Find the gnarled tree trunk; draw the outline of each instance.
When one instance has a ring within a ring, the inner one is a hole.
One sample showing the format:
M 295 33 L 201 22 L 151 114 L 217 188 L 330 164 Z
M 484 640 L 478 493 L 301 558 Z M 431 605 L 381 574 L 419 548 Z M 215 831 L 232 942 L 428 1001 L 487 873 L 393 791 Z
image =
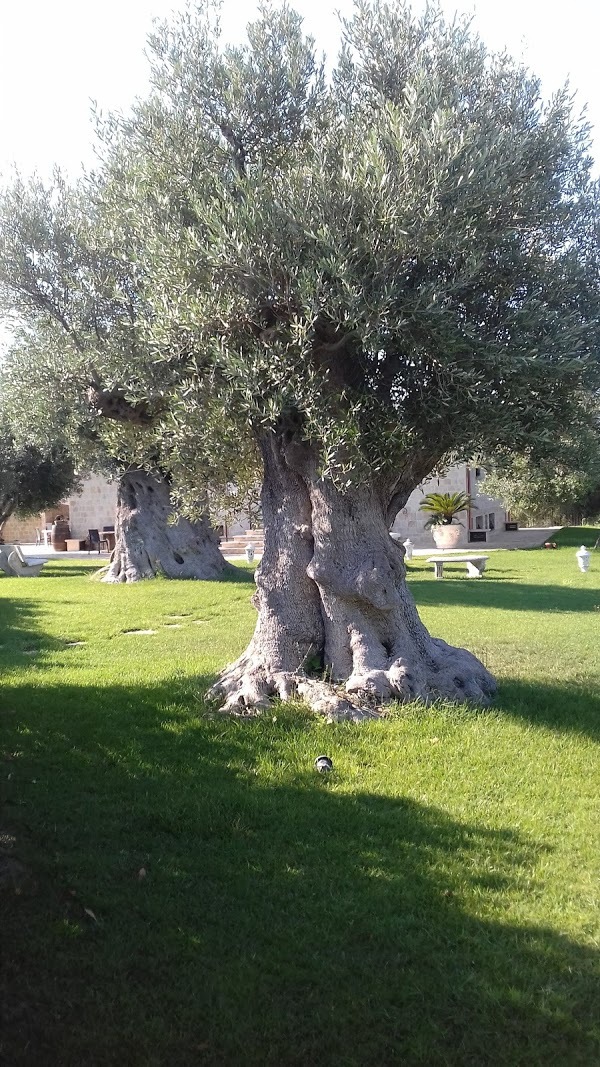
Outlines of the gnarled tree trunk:
M 15 497 L 7 493 L 2 495 L 0 492 L 0 544 L 2 541 L 2 531 L 5 524 L 15 511 L 17 501 Z
M 266 548 L 257 572 L 255 602 L 259 615 L 253 639 L 241 658 L 223 672 L 212 692 L 225 698 L 225 708 L 241 710 L 264 706 L 273 695 L 286 699 L 297 693 L 316 709 L 334 718 L 359 718 L 374 715 L 381 704 L 392 701 L 431 700 L 442 698 L 487 704 L 495 691 L 495 681 L 475 655 L 430 636 L 421 621 L 405 581 L 404 550 L 389 536 L 387 520 L 388 499 L 372 487 L 354 488 L 342 493 L 318 476 L 315 451 L 275 433 L 261 443 L 266 471 L 262 503 Z
M 123 473 L 119 482 L 116 515 L 115 548 L 107 571 L 102 580 L 111 583 L 136 581 L 162 574 L 170 578 L 215 579 L 231 566 L 224 559 L 219 549 L 217 536 L 205 517 L 194 523 L 180 516 L 174 523 L 168 482 L 138 469 Z

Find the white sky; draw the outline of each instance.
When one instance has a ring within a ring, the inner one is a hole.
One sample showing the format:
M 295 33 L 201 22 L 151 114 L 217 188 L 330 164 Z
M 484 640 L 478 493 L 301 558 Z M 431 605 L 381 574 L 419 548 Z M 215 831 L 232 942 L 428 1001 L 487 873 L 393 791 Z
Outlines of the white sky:
M 143 52 L 153 17 L 163 17 L 181 5 L 175 0 L 0 0 L 0 172 L 7 175 L 14 162 L 24 174 L 36 170 L 47 175 L 55 162 L 75 176 L 81 163 L 92 163 L 92 132 L 89 118 L 90 100 L 95 99 L 103 109 L 124 108 L 146 89 L 147 64 Z M 594 0 L 484 0 L 442 0 L 449 14 L 457 9 L 475 14 L 475 25 L 491 48 L 504 47 L 527 60 L 529 66 L 541 76 L 548 94 L 568 77 L 582 104 L 589 103 L 589 118 L 598 129 L 596 154 L 600 162 L 600 79 L 597 74 L 598 30 L 600 26 L 600 2 Z M 293 5 L 305 16 L 306 24 L 323 48 L 334 52 L 337 36 L 335 10 L 351 13 L 352 0 L 292 0 Z M 223 23 L 228 36 L 234 37 L 256 10 L 255 0 L 224 0 Z

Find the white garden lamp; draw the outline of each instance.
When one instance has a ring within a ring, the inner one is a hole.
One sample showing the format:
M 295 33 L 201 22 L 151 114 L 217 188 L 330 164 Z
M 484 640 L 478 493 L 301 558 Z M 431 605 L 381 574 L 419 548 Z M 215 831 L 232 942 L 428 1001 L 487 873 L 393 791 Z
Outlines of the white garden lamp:
M 575 554 L 580 569 L 584 574 L 588 571 L 590 566 L 591 554 L 589 550 L 587 550 L 586 546 L 582 545 L 579 550 Z
M 403 542 L 403 546 L 405 550 L 405 557 L 407 560 L 411 560 L 413 556 L 413 552 L 414 546 L 413 542 L 408 538 Z
M 254 559 L 255 551 L 255 547 L 253 543 L 248 543 L 245 548 L 246 558 L 248 562 L 252 562 Z

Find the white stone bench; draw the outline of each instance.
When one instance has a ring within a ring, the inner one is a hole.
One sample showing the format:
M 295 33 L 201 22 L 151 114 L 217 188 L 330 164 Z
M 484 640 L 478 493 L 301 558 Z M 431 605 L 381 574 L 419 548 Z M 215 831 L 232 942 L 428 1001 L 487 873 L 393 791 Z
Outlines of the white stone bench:
M 479 578 L 483 575 L 489 556 L 484 555 L 440 556 L 429 557 L 426 562 L 434 564 L 435 573 L 435 577 L 440 579 L 443 578 L 443 572 L 444 564 L 466 563 L 468 577 L 475 577 Z
M 45 557 L 27 557 L 23 554 L 19 545 L 13 544 L 2 544 L 0 547 L 0 568 L 7 576 L 32 577 L 38 576 L 43 567 L 49 560 Z

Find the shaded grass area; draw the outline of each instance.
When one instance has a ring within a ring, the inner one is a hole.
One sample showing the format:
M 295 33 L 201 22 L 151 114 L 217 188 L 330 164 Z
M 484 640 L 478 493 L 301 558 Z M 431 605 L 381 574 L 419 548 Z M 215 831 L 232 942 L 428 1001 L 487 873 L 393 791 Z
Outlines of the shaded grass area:
M 592 548 L 600 537 L 600 527 L 580 526 L 582 527 L 565 527 L 552 536 L 552 540 L 562 547 L 570 547 L 579 548 L 581 544 L 585 544 L 587 548 Z
M 247 723 L 221 717 L 201 699 L 216 670 L 243 648 L 253 626 L 248 568 L 222 583 L 153 582 L 131 587 L 104 587 L 88 580 L 88 567 L 61 561 L 43 579 L 0 579 L 1 779 L 5 849 L 2 878 L 4 1027 L 0 1051 L 9 1064 L 421 1064 L 592 1064 L 600 1057 L 598 1008 L 597 747 L 600 712 L 600 670 L 596 653 L 600 620 L 600 566 L 580 576 L 570 547 L 556 551 L 494 553 L 486 579 L 468 581 L 458 570 L 437 583 L 425 564 L 411 564 L 410 581 L 427 623 L 436 634 L 478 650 L 502 681 L 497 706 L 486 712 L 452 707 L 398 709 L 382 723 L 328 726 L 297 708 L 281 709 Z M 334 773 L 323 779 L 311 767 L 320 751 L 333 757 Z

